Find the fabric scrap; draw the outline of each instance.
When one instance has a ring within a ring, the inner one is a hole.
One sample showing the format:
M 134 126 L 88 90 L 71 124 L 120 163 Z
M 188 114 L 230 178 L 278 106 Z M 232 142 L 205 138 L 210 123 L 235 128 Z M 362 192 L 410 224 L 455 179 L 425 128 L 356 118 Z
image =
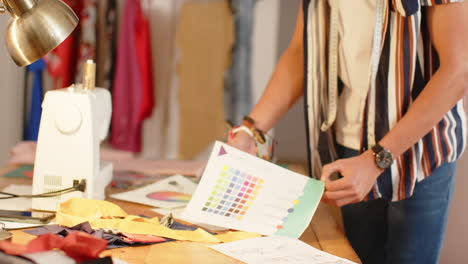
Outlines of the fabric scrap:
M 32 178 L 33 172 L 33 166 L 29 165 L 24 165 L 7 172 L 9 173 L 4 174 L 4 177 L 11 178 Z
M 252 238 L 261 237 L 262 235 L 256 233 L 239 231 L 228 231 L 228 232 L 221 234 L 217 235 L 216 237 L 221 241 L 224 243 L 230 242 L 247 239 Z
M 50 225 L 37 228 L 30 230 L 25 230 L 26 233 L 37 236 L 47 234 L 55 234 L 64 237 L 75 231 L 79 231 L 84 232 L 98 238 L 106 240 L 108 244 L 107 249 L 126 247 L 130 246 L 149 245 L 169 241 L 165 239 L 157 236 L 149 235 L 138 234 L 124 233 L 114 234 L 106 233 L 103 229 L 93 230 L 89 222 L 85 222 L 69 228 L 57 225 Z
M 167 241 L 167 240 L 158 236 L 151 235 L 137 234 L 126 233 L 122 233 L 123 237 L 123 241 L 128 242 L 147 243 L 156 243 L 163 242 Z
M 81 264 L 112 264 L 114 263 L 111 257 L 106 257 L 104 258 L 91 260 L 80 263 Z
M 19 245 L 4 241 L 0 241 L 0 249 L 6 253 L 12 255 L 21 255 L 23 254 L 47 251 L 55 249 L 59 249 L 65 252 L 70 257 L 79 262 L 99 258 L 99 254 L 106 249 L 107 243 L 105 240 L 96 238 L 88 234 L 81 232 L 72 232 L 69 236 L 62 238 L 53 234 L 47 234 L 39 237 L 31 241 L 26 245 Z
M 115 229 L 125 233 L 151 235 L 178 240 L 182 240 L 198 242 L 204 242 L 219 243 L 220 241 L 215 236 L 200 228 L 193 231 L 179 230 L 174 230 L 160 224 L 158 218 L 144 218 L 139 216 L 127 215 L 121 208 L 116 205 L 106 201 L 100 201 L 81 198 L 73 198 L 60 204 L 56 216 L 56 223 L 63 226 L 71 227 L 88 221 L 93 229 Z

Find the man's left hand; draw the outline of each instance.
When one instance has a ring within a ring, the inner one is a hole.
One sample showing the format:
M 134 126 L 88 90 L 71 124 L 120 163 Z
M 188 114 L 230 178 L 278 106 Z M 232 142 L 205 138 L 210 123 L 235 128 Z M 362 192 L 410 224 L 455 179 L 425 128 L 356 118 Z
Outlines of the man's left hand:
M 372 188 L 376 180 L 383 170 L 377 167 L 373 153 L 369 150 L 356 157 L 338 160 L 324 166 L 322 173 L 321 180 L 325 182 L 325 192 L 322 200 L 326 203 L 337 206 L 341 206 L 362 201 Z M 333 173 L 340 173 L 343 177 L 337 180 L 331 180 L 330 178 Z

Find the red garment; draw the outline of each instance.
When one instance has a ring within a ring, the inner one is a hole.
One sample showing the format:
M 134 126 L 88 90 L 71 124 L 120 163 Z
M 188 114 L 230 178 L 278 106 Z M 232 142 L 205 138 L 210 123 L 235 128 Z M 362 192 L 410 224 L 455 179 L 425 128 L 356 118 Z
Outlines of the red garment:
M 141 149 L 142 125 L 143 119 L 151 114 L 153 103 L 151 72 L 151 65 L 149 24 L 146 23 L 141 10 L 141 4 L 139 0 L 127 0 L 125 4 L 117 54 L 117 59 L 113 93 L 113 105 L 112 126 L 110 140 L 110 144 L 117 149 L 140 153 Z
M 151 41 L 150 28 L 149 23 L 144 13 L 141 8 L 141 4 L 137 7 L 136 30 L 136 37 L 137 55 L 140 71 L 142 83 L 141 82 L 142 89 L 139 119 L 141 121 L 151 116 L 154 106 L 155 106 L 153 90 L 152 59 L 151 46 Z
M 86 233 L 76 231 L 78 232 L 73 232 L 64 238 L 54 234 L 49 234 L 43 235 L 31 241 L 26 245 L 19 245 L 4 241 L 0 241 L 0 250 L 1 250 L 10 255 L 19 255 L 29 253 L 41 252 L 50 250 L 59 249 L 63 251 L 77 262 L 81 262 L 99 258 L 99 255 L 107 248 L 107 241 L 105 240 L 96 238 Z
M 78 48 L 79 30 L 78 26 L 73 33 L 63 42 L 56 48 L 44 57 L 49 73 L 54 80 L 54 87 L 55 89 L 67 87 L 73 83 L 76 70 Z M 63 0 L 66 4 L 70 6 L 76 14 L 80 14 L 83 7 L 82 1 L 76 0 Z

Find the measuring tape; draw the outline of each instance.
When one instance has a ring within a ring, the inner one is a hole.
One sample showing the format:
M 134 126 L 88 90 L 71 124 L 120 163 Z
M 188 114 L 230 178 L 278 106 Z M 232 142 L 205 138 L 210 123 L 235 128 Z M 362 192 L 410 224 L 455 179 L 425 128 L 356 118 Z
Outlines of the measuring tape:
M 326 119 L 322 124 L 321 129 L 324 133 L 332 126 L 336 119 L 338 99 L 338 53 L 339 31 L 339 19 L 338 0 L 329 0 L 330 10 L 329 40 L 328 69 L 328 100 L 323 100 L 328 102 L 328 108 L 326 111 Z M 385 11 L 385 0 L 376 0 L 376 14 L 375 25 L 373 35 L 373 40 L 371 62 L 371 78 L 370 82 L 371 88 L 370 94 L 374 99 L 376 77 L 380 60 L 382 36 Z M 374 120 L 374 116 L 368 119 Z
M 328 102 L 328 109 L 326 112 L 327 119 L 322 123 L 321 130 L 324 132 L 328 130 L 333 124 L 336 119 L 337 110 L 338 94 L 338 56 L 339 26 L 338 0 L 329 0 L 330 10 L 330 17 L 329 40 L 328 69 L 328 100 L 323 100 Z

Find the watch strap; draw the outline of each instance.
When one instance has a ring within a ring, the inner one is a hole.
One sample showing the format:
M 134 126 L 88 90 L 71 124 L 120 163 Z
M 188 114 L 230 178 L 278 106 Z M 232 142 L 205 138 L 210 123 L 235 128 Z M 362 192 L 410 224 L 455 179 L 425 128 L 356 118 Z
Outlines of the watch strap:
M 371 149 L 375 155 L 379 153 L 385 149 L 378 143 L 374 145 Z

